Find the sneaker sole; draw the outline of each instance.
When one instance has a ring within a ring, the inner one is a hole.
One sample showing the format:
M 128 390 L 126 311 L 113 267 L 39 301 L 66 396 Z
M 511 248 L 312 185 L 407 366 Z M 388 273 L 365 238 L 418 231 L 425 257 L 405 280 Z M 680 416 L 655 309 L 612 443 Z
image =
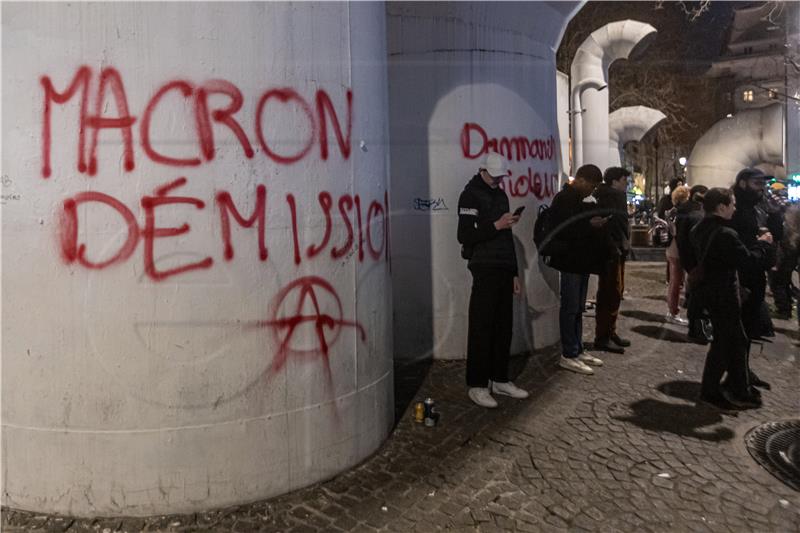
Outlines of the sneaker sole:
M 564 369 L 577 373 L 584 375 L 593 375 L 594 373 L 592 369 L 588 369 L 588 371 L 581 369 L 565 365 L 559 362 L 559 366 Z
M 492 392 L 493 394 L 505 396 L 510 397 L 514 399 L 525 399 L 529 397 L 529 394 L 524 395 L 526 396 L 521 396 L 517 395 L 517 396 L 504 392 L 499 391 L 493 389 Z
M 469 399 L 476 405 L 480 406 L 481 407 L 488 408 L 490 409 L 497 408 L 499 404 L 495 403 L 494 405 L 488 404 L 484 404 L 480 403 L 472 397 L 473 396 L 468 395 Z
M 581 360 L 583 363 L 590 366 L 601 367 L 602 367 L 604 363 L 601 359 L 599 362 L 593 362 L 586 360 Z

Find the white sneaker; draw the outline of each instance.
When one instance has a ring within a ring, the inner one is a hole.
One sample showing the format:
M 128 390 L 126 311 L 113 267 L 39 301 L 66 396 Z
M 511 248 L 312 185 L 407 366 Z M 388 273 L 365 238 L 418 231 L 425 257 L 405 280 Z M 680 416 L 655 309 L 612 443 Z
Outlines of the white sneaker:
M 582 352 L 584 353 L 579 354 L 578 360 L 588 365 L 595 366 L 600 367 L 598 366 L 603 366 L 603 362 L 601 359 L 594 356 L 587 352 Z
M 689 321 L 683 318 L 676 314 L 675 315 L 668 313 L 666 317 L 666 321 L 673 324 L 685 326 L 688 325 Z
M 491 396 L 488 388 L 471 387 L 468 391 L 469 398 L 476 404 L 482 407 L 489 408 L 496 408 L 498 405 L 497 401 Z
M 513 382 L 509 381 L 507 382 L 490 382 L 491 391 L 497 394 L 505 395 L 517 399 L 524 399 L 529 397 L 529 393 L 513 384 Z
M 594 374 L 593 369 L 583 362 L 577 358 L 569 358 L 562 355 L 559 362 L 559 367 L 575 372 L 583 374 L 590 375 Z

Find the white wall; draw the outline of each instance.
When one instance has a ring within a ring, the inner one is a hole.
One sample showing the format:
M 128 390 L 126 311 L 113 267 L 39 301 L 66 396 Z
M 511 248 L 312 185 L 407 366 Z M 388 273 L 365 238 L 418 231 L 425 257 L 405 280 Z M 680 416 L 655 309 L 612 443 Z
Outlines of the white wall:
M 511 154 L 510 206 L 526 205 L 527 209 L 514 231 L 524 294 L 515 299 L 515 319 L 512 352 L 518 353 L 555 343 L 558 339 L 557 311 L 558 273 L 542 265 L 532 242 L 532 230 L 538 206 L 550 201 L 559 188 L 559 138 L 556 116 L 556 75 L 554 50 L 576 3 L 387 3 L 388 16 L 393 230 L 392 235 L 395 345 L 397 357 L 465 358 L 468 302 L 471 280 L 456 239 L 458 196 L 477 170 L 482 154 L 494 138 L 499 150 L 502 138 L 526 140 L 529 145 L 544 145 L 544 157 Z
M 377 448 L 388 432 L 393 419 L 391 305 L 387 244 L 387 111 L 385 13 L 381 3 L 104 3 L 3 4 L 3 204 L 2 387 L 3 504 L 16 508 L 76 515 L 135 515 L 193 511 L 268 497 L 327 478 L 357 463 Z M 89 164 L 93 133 L 99 129 L 95 175 L 79 164 L 81 91 L 63 104 L 50 101 L 50 173 L 44 172 L 46 80 L 63 93 L 79 71 L 88 75 L 84 158 Z M 253 214 L 259 186 L 265 188 L 264 231 L 268 259 L 259 257 L 258 220 L 247 230 L 229 215 L 233 257 L 225 258 L 223 220 L 218 195 L 227 193 L 245 220 Z M 149 131 L 153 151 L 175 158 L 200 158 L 197 165 L 166 164 L 147 154 L 141 128 L 154 93 L 177 80 L 154 105 Z M 244 102 L 232 116 L 248 141 L 242 143 L 215 110 L 228 108 L 238 89 Z M 214 149 L 202 156 L 195 116 L 211 121 Z M 135 119 L 130 131 L 132 157 L 126 157 L 122 122 L 94 121 L 125 116 L 121 101 Z M 274 154 L 303 156 L 291 164 L 268 154 L 257 138 L 258 129 Z M 323 160 L 319 97 L 326 123 L 329 156 Z M 323 96 L 327 96 L 342 128 L 342 150 Z M 267 98 L 257 127 L 258 100 L 275 88 L 293 89 Z M 182 177 L 187 181 L 155 198 L 157 189 Z M 209 89 L 207 116 L 198 105 L 202 87 Z M 331 195 L 330 218 L 319 202 L 322 192 Z M 352 91 L 352 134 L 348 134 L 348 90 Z M 100 73 L 105 72 L 105 97 L 99 102 Z M 181 236 L 168 234 L 185 223 L 191 226 Z M 309 246 L 325 243 L 318 255 L 308 254 Z M 70 212 L 70 200 L 89 199 Z

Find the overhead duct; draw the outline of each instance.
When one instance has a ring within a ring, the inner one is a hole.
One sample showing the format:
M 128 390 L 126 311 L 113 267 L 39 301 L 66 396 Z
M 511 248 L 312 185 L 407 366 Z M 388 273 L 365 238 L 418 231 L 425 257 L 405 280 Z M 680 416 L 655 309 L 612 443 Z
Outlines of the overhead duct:
M 607 167 L 608 147 L 608 131 L 609 101 L 607 87 L 609 66 L 618 59 L 627 59 L 635 47 L 656 33 L 656 29 L 648 24 L 631 20 L 625 20 L 608 24 L 593 32 L 580 46 L 571 65 L 573 116 L 573 144 L 574 148 L 573 171 L 585 163 L 591 163 L 603 168 Z
M 660 122 L 666 118 L 665 114 L 660 111 L 644 106 L 630 106 L 618 109 L 609 115 L 609 141 L 608 166 L 621 166 L 621 156 L 624 145 L 631 141 L 639 141 L 653 128 Z
M 688 177 L 692 182 L 698 182 L 710 187 L 731 185 L 736 173 L 743 168 L 765 163 L 776 165 L 783 165 L 783 104 L 777 103 L 766 107 L 742 111 L 732 117 L 723 119 L 716 123 L 698 140 L 693 149 L 687 165 Z

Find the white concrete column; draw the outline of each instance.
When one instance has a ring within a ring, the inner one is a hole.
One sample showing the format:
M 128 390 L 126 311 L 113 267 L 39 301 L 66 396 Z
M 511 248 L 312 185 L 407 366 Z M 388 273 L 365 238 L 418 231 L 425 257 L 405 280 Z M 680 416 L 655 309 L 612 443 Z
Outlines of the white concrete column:
M 144 515 L 195 511 L 267 498 L 328 478 L 364 459 L 380 445 L 393 423 L 391 305 L 388 259 L 387 98 L 384 6 L 380 3 L 75 3 L 3 4 L 3 192 L 12 198 L 3 206 L 2 383 L 3 504 L 14 508 L 74 515 Z
M 512 173 L 505 186 L 513 209 L 523 204 L 527 208 L 514 230 L 520 274 L 526 288 L 523 295 L 515 299 L 513 352 L 521 352 L 557 342 L 558 274 L 541 263 L 532 242 L 532 230 L 538 206 L 549 202 L 559 189 L 559 140 L 556 112 L 556 74 L 554 53 L 564 27 L 579 3 L 388 3 L 388 13 L 393 231 L 392 236 L 396 355 L 408 358 L 427 357 L 452 359 L 465 358 L 468 308 L 471 280 L 456 239 L 458 198 L 469 179 L 477 173 L 480 159 L 489 148 L 507 155 Z

